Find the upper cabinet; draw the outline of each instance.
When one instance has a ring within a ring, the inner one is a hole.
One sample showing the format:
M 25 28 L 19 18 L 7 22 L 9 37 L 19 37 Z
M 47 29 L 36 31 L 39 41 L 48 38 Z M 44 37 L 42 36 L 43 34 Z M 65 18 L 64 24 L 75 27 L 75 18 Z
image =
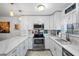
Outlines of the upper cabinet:
M 58 11 L 59 12 L 55 12 L 54 17 L 54 25 L 55 29 L 60 30 L 61 29 L 62 19 L 62 12 Z
M 61 29 L 62 21 L 62 12 L 60 11 L 55 12 L 54 14 L 50 16 L 50 30 L 54 30 L 53 29 L 57 30 Z
M 50 18 L 49 22 L 50 28 L 49 26 L 50 30 L 54 29 L 54 15 L 51 15 Z

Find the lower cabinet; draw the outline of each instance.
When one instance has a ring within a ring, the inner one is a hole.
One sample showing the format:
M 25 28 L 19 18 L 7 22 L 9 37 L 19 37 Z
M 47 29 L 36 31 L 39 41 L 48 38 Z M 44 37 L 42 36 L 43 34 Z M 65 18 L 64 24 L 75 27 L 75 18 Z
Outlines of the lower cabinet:
M 26 39 L 25 42 L 25 54 L 27 52 L 28 48 L 28 39 Z
M 57 56 L 62 56 L 62 47 L 58 44 L 56 42 L 52 42 L 54 43 L 54 55 Z
M 26 53 L 28 49 L 28 39 L 25 40 L 21 43 L 9 53 L 8 52 L 7 56 L 25 56 Z
M 52 39 L 50 37 L 50 49 L 52 53 L 52 55 L 57 56 L 62 56 L 62 47 L 58 44 Z
M 25 51 L 25 42 L 24 42 L 20 44 L 19 48 L 20 56 L 24 56 L 26 52 Z
M 45 45 L 45 49 L 49 49 L 49 43 L 50 45 L 49 41 L 49 37 L 45 37 L 45 42 L 44 40 Z
M 28 37 L 28 49 L 33 49 L 33 37 Z

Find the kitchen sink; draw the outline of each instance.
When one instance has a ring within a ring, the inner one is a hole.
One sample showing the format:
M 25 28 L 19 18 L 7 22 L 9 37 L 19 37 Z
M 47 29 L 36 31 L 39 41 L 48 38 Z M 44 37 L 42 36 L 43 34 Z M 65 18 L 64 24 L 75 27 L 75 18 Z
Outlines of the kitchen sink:
M 70 45 L 71 43 L 71 42 L 61 39 L 55 39 L 55 40 L 64 45 Z

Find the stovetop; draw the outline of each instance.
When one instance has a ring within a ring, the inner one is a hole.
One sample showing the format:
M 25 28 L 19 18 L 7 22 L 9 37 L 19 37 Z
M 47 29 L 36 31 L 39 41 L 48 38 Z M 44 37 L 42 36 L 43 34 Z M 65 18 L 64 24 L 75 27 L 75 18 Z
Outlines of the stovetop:
M 44 35 L 42 34 L 34 34 L 33 38 L 44 38 Z

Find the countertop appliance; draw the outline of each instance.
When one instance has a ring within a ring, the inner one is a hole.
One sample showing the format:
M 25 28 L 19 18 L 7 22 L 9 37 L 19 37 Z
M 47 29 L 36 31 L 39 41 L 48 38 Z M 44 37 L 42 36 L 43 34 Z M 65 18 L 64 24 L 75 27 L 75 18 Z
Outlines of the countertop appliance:
M 73 54 L 68 51 L 64 48 L 62 48 L 62 56 L 75 56 Z

